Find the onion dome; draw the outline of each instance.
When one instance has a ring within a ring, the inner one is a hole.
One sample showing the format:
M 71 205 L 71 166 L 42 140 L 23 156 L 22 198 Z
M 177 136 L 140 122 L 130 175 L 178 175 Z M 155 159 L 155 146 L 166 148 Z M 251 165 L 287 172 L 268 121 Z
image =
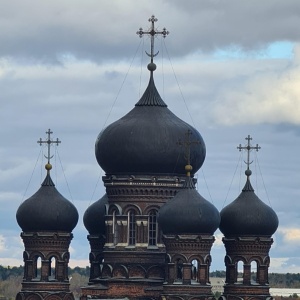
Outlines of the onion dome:
M 261 201 L 254 192 L 254 190 L 250 182 L 249 175 L 245 185 L 241 193 L 237 199 L 223 209 L 220 214 L 221 218 L 220 229 L 225 237 L 236 236 L 272 236 L 277 229 L 279 221 L 277 216 L 273 209 Z M 250 171 L 251 170 L 247 170 L 246 173 Z
M 218 227 L 220 222 L 220 216 L 218 210 L 210 202 L 206 200 L 199 194 L 195 188 L 192 178 L 187 176 L 182 189 L 177 193 L 175 197 L 161 207 L 158 216 L 158 222 L 164 234 L 207 234 L 212 235 Z M 187 165 L 186 169 L 190 167 L 191 170 L 191 166 Z
M 46 177 L 39 190 L 32 196 L 21 204 L 18 209 L 16 214 L 17 222 L 24 232 L 54 231 L 71 232 L 75 227 L 78 221 L 78 212 L 74 205 L 60 194 L 57 190 L 50 176 L 51 165 L 49 163 L 46 165 L 47 173 Z
M 242 147 L 241 143 L 237 148 L 239 151 L 243 150 L 247 150 L 247 162 L 246 160 L 247 167 L 245 174 L 247 177 L 246 183 L 241 193 L 236 200 L 221 210 L 221 218 L 220 229 L 225 237 L 238 236 L 236 237 L 245 236 L 265 236 L 270 237 L 277 230 L 279 221 L 276 214 L 271 207 L 268 206 L 259 199 L 255 193 L 250 181 L 250 177 L 252 173 L 249 167 L 252 162 L 250 162 L 250 151 L 254 150 L 258 151 L 261 147 L 256 144 L 256 146 L 251 146 L 250 142 L 252 139 L 249 134 L 245 139 L 247 140 L 247 145 Z
M 108 202 L 108 197 L 106 193 L 103 197 L 88 207 L 84 214 L 83 219 L 84 225 L 88 231 L 90 235 L 105 235 L 106 231 L 105 223 L 106 205 Z
M 95 146 L 95 152 L 97 161 L 107 175 L 128 174 L 160 174 L 169 175 L 184 174 L 183 170 L 186 162 L 182 149 L 178 144 L 180 139 L 189 129 L 193 138 L 199 141 L 197 145 L 191 150 L 190 157 L 191 164 L 194 166 L 194 174 L 198 171 L 204 162 L 206 151 L 204 142 L 199 132 L 190 125 L 180 119 L 169 110 L 156 89 L 153 77 L 154 63 L 149 63 L 148 68 L 151 72 L 151 74 L 148 86 L 142 97 L 131 111 L 123 117 L 110 125 L 99 134 Z

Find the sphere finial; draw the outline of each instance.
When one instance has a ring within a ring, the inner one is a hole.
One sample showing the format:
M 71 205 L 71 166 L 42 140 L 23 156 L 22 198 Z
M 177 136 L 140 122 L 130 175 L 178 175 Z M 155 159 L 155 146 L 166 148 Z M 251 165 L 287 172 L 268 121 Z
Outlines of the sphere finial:
M 45 168 L 48 172 L 49 171 L 52 169 L 52 165 L 49 163 L 48 162 L 45 166 Z
M 191 172 L 193 168 L 192 165 L 189 164 L 185 166 L 185 167 L 186 174 L 189 178 L 191 174 L 189 173 Z

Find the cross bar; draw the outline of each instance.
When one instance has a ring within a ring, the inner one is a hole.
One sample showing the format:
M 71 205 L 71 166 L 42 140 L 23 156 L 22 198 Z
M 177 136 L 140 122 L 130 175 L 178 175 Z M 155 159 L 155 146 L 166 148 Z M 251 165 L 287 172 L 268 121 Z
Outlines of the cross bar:
M 158 20 L 153 14 L 148 20 L 150 23 L 151 21 L 151 26 L 149 30 L 148 31 L 144 31 L 141 27 L 136 33 L 140 36 L 138 37 L 142 38 L 144 34 L 145 35 L 150 35 L 151 39 L 151 50 L 150 54 L 146 52 L 146 53 L 151 59 L 151 63 L 153 63 L 153 58 L 159 53 L 158 51 L 155 55 L 154 52 L 154 37 L 159 34 L 161 34 L 164 38 L 170 33 L 164 27 L 162 31 L 157 31 L 159 30 L 155 29 L 154 24 Z
M 191 141 L 191 138 L 192 132 L 189 128 L 185 134 L 186 138 L 184 141 L 179 140 L 178 143 L 178 145 L 184 145 L 185 147 L 185 157 L 187 161 L 187 165 L 190 165 L 190 152 L 191 146 L 196 144 L 200 144 L 200 141 L 198 140 Z
M 252 139 L 249 134 L 245 139 L 247 140 L 247 145 L 243 146 L 240 143 L 239 146 L 236 148 L 240 151 L 245 150 L 247 150 L 247 162 L 245 162 L 247 165 L 247 170 L 249 170 L 249 167 L 250 165 L 253 161 L 250 162 L 250 151 L 252 150 L 256 150 L 258 152 L 261 148 L 257 143 L 256 146 L 251 146 L 250 142 Z
M 51 134 L 53 134 L 53 133 L 49 128 L 47 132 L 46 130 L 46 135 L 47 133 L 48 137 L 44 142 L 41 137 L 37 142 L 38 143 L 39 143 L 41 147 L 42 145 L 42 144 L 46 143 L 48 148 L 48 155 L 44 157 L 47 159 L 48 159 L 48 164 L 50 163 L 50 159 L 54 156 L 52 155 L 51 157 L 50 152 L 50 148 L 51 144 L 56 144 L 58 146 L 59 142 L 60 144 L 61 142 L 57 137 L 57 139 L 53 141 L 52 139 L 51 141 Z

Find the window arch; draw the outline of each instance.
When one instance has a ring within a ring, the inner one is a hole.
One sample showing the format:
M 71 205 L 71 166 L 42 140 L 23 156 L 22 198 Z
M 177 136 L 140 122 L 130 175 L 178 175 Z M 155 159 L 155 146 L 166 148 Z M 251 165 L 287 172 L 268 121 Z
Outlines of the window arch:
M 155 246 L 157 243 L 157 234 L 158 230 L 157 219 L 157 212 L 156 210 L 152 210 L 149 212 L 148 223 L 148 244 L 151 246 Z
M 136 224 L 135 211 L 133 210 L 129 210 L 128 213 L 128 245 L 135 245 L 136 241 Z

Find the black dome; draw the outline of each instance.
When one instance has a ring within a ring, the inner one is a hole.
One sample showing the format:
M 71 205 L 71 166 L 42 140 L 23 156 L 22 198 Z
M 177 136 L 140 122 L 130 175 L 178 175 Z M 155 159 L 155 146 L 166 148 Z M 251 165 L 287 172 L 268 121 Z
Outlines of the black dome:
M 84 225 L 88 231 L 90 235 L 105 235 L 106 231 L 105 223 L 106 205 L 108 202 L 108 197 L 106 193 L 103 197 L 88 207 L 84 214 L 83 219 Z
M 225 237 L 236 236 L 271 236 L 276 230 L 278 226 L 278 217 L 274 211 L 257 197 L 248 177 L 246 184 L 238 198 L 222 210 L 220 214 L 221 218 L 220 229 Z
M 155 86 L 152 73 L 149 84 L 145 92 L 140 100 L 130 112 L 119 120 L 113 123 L 100 133 L 96 141 L 95 148 L 95 152 L 98 163 L 107 175 L 118 174 L 167 174 L 171 175 L 180 174 L 184 174 L 183 170 L 186 163 L 183 146 L 178 145 L 179 140 L 184 138 L 189 129 L 192 134 L 192 139 L 200 142 L 191 148 L 191 163 L 194 168 L 193 173 L 197 172 L 204 162 L 206 151 L 204 142 L 199 132 L 194 128 L 173 114 L 161 98 Z
M 23 202 L 19 207 L 16 214 L 17 222 L 24 232 L 53 231 L 71 232 L 75 227 L 78 221 L 78 212 L 74 205 L 60 194 L 57 190 L 49 174 L 49 172 L 39 190 L 31 197 Z
M 158 222 L 164 234 L 213 234 L 218 227 L 220 222 L 220 216 L 218 210 L 209 202 L 202 197 L 196 190 L 191 178 L 188 176 L 182 190 L 177 193 L 175 197 L 160 208 L 158 216 Z

